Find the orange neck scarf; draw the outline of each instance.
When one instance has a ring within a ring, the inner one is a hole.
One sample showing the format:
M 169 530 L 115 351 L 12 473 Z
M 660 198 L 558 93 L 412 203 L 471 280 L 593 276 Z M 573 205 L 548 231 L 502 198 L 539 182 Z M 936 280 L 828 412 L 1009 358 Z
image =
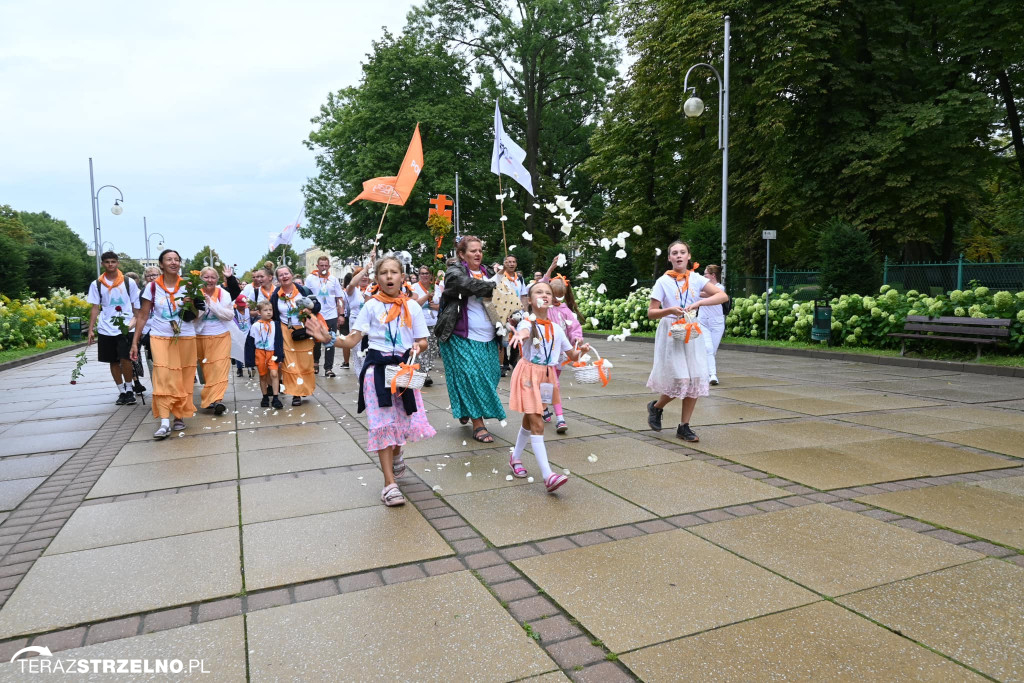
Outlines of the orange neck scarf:
M 278 293 L 279 298 L 285 299 L 286 301 L 293 300 L 298 296 L 299 292 L 298 288 L 293 284 L 292 287 L 293 287 L 291 295 L 285 294 L 283 287 L 279 288 Z
M 381 291 L 373 295 L 373 298 L 386 304 L 393 304 L 388 311 L 383 322 L 384 324 L 401 317 L 401 324 L 412 329 L 411 314 L 408 307 L 409 298 L 402 292 L 396 297 L 391 297 L 385 294 Z
M 509 280 L 513 282 L 517 282 L 517 278 L 514 273 L 510 273 L 507 269 L 504 273 L 505 277 Z
M 265 300 L 269 300 L 273 290 L 272 291 L 272 287 L 260 287 L 259 290 L 263 295 Z
M 544 329 L 544 336 L 546 341 L 551 341 L 553 336 L 553 324 L 550 320 L 546 319 L 537 318 L 535 322 L 536 324 Z
M 475 279 L 483 279 L 483 272 L 475 273 L 471 271 L 470 270 L 470 275 Z
M 116 277 L 112 284 L 108 284 L 106 278 L 106 273 L 102 274 L 98 279 L 98 283 L 103 286 L 107 287 L 108 293 L 110 292 L 124 283 L 124 274 L 118 269 L 116 272 Z
M 179 278 L 174 290 L 168 289 L 164 282 L 164 275 L 162 274 L 156 279 L 155 284 L 161 288 L 168 295 L 169 305 L 172 312 L 176 310 L 176 303 L 175 294 L 180 288 L 181 283 Z

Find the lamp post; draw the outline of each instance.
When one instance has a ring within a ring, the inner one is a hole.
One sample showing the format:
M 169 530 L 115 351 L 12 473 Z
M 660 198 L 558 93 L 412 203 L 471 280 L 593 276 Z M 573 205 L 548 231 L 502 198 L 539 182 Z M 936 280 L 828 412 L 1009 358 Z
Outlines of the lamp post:
M 157 246 L 162 246 L 165 238 L 161 233 L 148 233 L 147 217 L 143 217 L 144 224 L 145 252 L 147 261 L 151 260 L 150 243 L 150 238 L 156 236 L 160 236 L 160 241 Z
M 90 256 L 95 256 L 101 263 L 101 256 L 104 251 L 114 251 L 114 245 L 110 241 L 105 241 L 100 248 L 97 248 L 97 243 L 93 242 L 88 245 L 87 254 Z M 106 248 L 109 244 L 109 249 Z
M 704 110 L 704 103 L 696 94 L 696 87 L 688 88 L 688 77 L 693 70 L 699 67 L 707 67 L 714 73 L 719 83 L 719 127 L 718 132 L 719 142 L 718 147 L 722 152 L 722 188 L 721 211 L 721 285 L 725 285 L 726 280 L 728 172 L 728 138 L 729 90 L 730 16 L 724 16 L 724 55 L 722 76 L 711 64 L 699 63 L 691 66 L 684 77 L 684 94 L 689 91 L 693 94 L 684 103 L 683 108 L 685 116 L 692 118 L 700 116 Z
M 94 244 L 102 244 L 101 230 L 101 226 L 98 209 L 98 198 L 99 192 L 108 187 L 112 188 L 118 191 L 120 199 L 116 199 L 110 211 L 115 215 L 119 215 L 124 211 L 119 203 L 124 201 L 123 194 L 120 189 L 113 185 L 105 185 L 95 190 L 93 167 L 93 161 L 90 156 L 89 161 L 91 204 L 94 232 Z M 101 254 L 101 250 L 96 249 L 96 264 L 97 278 L 102 273 Z

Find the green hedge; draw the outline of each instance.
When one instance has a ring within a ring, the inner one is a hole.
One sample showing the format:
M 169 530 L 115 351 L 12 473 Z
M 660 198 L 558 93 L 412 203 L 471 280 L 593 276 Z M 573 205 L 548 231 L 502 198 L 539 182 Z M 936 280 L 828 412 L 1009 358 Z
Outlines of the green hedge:
M 914 290 L 902 293 L 884 284 L 876 296 L 843 295 L 830 301 L 832 309 L 832 345 L 837 346 L 875 348 L 898 348 L 900 340 L 886 335 L 902 331 L 907 315 L 974 317 L 979 318 L 1007 318 L 1012 321 L 1007 346 L 1015 352 L 1024 352 L 1024 291 L 1013 293 L 1005 291 L 993 292 L 987 287 L 951 291 L 948 295 L 926 296 Z M 726 323 L 726 336 L 753 338 L 764 338 L 766 312 L 768 316 L 770 340 L 811 342 L 813 303 L 795 300 L 790 293 L 772 294 L 769 312 L 765 304 L 765 294 L 734 298 Z M 610 299 L 587 283 L 574 289 L 583 329 L 621 331 L 624 327 L 632 332 L 653 331 L 657 323 L 646 318 L 651 289 L 639 288 L 623 299 Z

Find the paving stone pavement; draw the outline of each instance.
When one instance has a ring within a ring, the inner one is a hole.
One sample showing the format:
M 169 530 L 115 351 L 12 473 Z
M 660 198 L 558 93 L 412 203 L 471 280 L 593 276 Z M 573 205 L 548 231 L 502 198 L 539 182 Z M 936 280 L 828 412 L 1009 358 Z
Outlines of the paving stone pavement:
M 702 441 L 686 445 L 674 437 L 676 402 L 666 410 L 664 432 L 652 432 L 646 424 L 648 345 L 605 343 L 600 349 L 615 365 L 609 386 L 575 385 L 569 372 L 562 379 L 569 433 L 548 435 L 548 456 L 571 480 L 554 496 L 538 482 L 508 479 L 508 450 L 518 431 L 517 415 L 489 425 L 496 443 L 479 445 L 450 415 L 442 373 L 423 395 L 438 437 L 406 448 L 409 469 L 400 482 L 409 504 L 388 510 L 378 501 L 383 478 L 366 445 L 366 420 L 355 412 L 355 377 L 318 378 L 317 392 L 300 407 L 262 410 L 253 380 L 232 376 L 223 417 L 200 412 L 180 435 L 155 443 L 149 407 L 117 407 L 105 368 L 92 361 L 76 387 L 69 384 L 73 352 L 4 372 L 0 436 L 0 663 L 26 647 L 49 648 L 0 665 L 0 679 L 23 680 L 49 660 L 121 658 L 200 660 L 204 673 L 182 671 L 167 680 L 579 680 L 1024 680 L 1024 380 L 949 371 L 727 351 L 719 353 L 720 384 L 698 406 L 692 423 Z

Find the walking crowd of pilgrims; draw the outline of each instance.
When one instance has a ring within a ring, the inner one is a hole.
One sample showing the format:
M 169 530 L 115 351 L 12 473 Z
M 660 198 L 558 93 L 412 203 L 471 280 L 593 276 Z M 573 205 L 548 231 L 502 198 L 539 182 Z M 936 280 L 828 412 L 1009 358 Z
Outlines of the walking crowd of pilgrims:
M 484 242 L 475 236 L 463 236 L 443 272 L 426 265 L 408 272 L 402 260 L 388 254 L 337 278 L 326 255 L 302 282 L 287 265 L 266 264 L 251 273 L 251 282 L 241 283 L 230 268 L 200 270 L 201 287 L 190 294 L 181 273 L 183 262 L 177 250 L 165 249 L 143 275 L 121 273 L 117 253 L 102 254 L 103 273 L 89 286 L 88 301 L 92 306 L 88 342 L 97 344 L 98 362 L 109 364 L 118 392 L 117 405 L 133 405 L 144 391 L 142 357 L 148 367 L 156 441 L 187 429 L 187 420 L 201 410 L 220 416 L 227 410 L 224 400 L 233 367 L 238 377 L 258 375 L 262 408 L 283 410 L 282 393 L 296 407 L 314 393 L 318 379 L 356 382 L 359 413 L 367 413 L 367 450 L 377 453 L 385 481 L 380 500 L 389 507 L 406 503 L 398 482 L 407 469 L 402 453 L 406 444 L 435 436 L 419 387 L 430 388 L 437 358 L 442 361 L 451 415 L 470 428 L 472 440 L 486 444 L 495 442 L 486 421 L 506 421 L 506 410 L 498 391 L 500 380 L 510 374 L 508 409 L 522 415 L 521 426 L 508 459 L 509 473 L 518 479 L 530 476 L 521 456 L 529 444 L 546 491 L 553 494 L 568 482 L 568 475 L 551 470 L 544 438 L 546 425 L 553 421 L 560 435 L 571 429 L 562 409 L 560 378 L 563 365 L 589 358 L 569 278 L 556 272 L 558 259 L 527 283 L 511 254 L 499 265 L 484 266 Z M 717 283 L 720 267 L 712 265 L 698 274 L 687 244 L 677 240 L 668 246 L 669 269 L 653 285 L 647 316 L 658 321 L 648 388 L 658 396 L 646 406 L 650 429 L 661 431 L 664 409 L 674 398 L 682 401 L 677 436 L 691 443 L 700 440 L 689 424 L 697 402 L 718 381 L 715 357 L 724 326 L 723 306 L 729 298 Z M 523 309 L 497 322 L 488 305 L 499 286 L 518 299 Z M 693 336 L 695 343 L 678 343 L 677 335 Z M 198 407 L 193 386 L 201 384 Z

